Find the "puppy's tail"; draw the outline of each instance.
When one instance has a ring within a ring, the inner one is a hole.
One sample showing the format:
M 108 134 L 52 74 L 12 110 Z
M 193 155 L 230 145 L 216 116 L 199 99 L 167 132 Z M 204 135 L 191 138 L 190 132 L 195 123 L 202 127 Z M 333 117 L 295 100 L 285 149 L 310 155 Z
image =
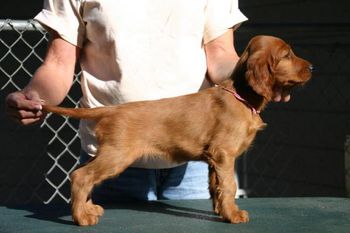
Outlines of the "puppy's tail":
M 63 115 L 79 119 L 94 119 L 98 118 L 107 112 L 109 109 L 105 107 L 89 108 L 66 108 L 57 106 L 49 105 L 42 105 L 42 110 L 45 112 L 51 112 L 57 114 Z

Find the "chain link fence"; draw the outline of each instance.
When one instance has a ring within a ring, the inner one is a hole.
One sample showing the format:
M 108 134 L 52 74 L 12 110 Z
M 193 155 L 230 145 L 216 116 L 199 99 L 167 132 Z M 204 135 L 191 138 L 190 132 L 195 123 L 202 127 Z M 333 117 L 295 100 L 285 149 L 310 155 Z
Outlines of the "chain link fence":
M 28 82 L 42 62 L 48 42 L 48 33 L 37 22 L 32 20 L 27 21 L 5 20 L 0 22 L 0 71 L 1 75 L 0 84 L 1 91 L 5 91 L 10 92 L 22 89 Z M 39 199 L 45 203 L 49 203 L 58 198 L 63 200 L 68 203 L 70 201 L 69 188 L 69 175 L 78 164 L 80 142 L 77 132 L 78 122 L 74 120 L 59 116 L 52 115 L 46 118 L 41 127 L 49 137 L 47 151 L 47 155 L 51 160 L 50 167 L 43 178 L 46 183 L 47 193 L 51 193 L 45 197 L 39 195 Z M 75 77 L 73 87 L 69 94 L 64 101 L 64 105 L 72 107 L 77 106 L 80 97 L 79 80 L 78 78 L 80 73 L 78 68 Z M 37 187 L 33 191 L 38 190 L 43 184 L 39 181 Z
M 298 33 L 299 28 L 289 26 L 277 27 L 273 25 L 261 26 L 247 25 L 238 32 L 237 49 L 242 50 L 249 38 L 256 34 L 266 34 L 266 30 L 277 36 L 286 37 L 295 42 L 292 46 L 298 54 L 312 61 L 317 70 L 311 83 L 308 87 L 294 95 L 295 100 L 286 105 L 272 105 L 262 114 L 269 127 L 259 135 L 253 147 L 239 162 L 238 172 L 242 189 L 240 195 L 257 196 L 300 196 L 321 195 L 342 196 L 344 192 L 344 138 L 350 131 L 350 93 L 349 65 L 343 65 L 350 61 L 350 45 L 338 42 L 350 37 L 350 31 L 344 27 L 341 35 L 337 28 L 331 30 L 317 26 L 299 29 L 311 34 Z M 77 133 L 78 121 L 55 115 L 50 115 L 41 126 L 27 130 L 5 125 L 11 123 L 0 123 L 0 142 L 17 160 L 2 155 L 3 161 L 0 168 L 3 172 L 0 176 L 0 202 L 32 201 L 34 199 L 46 203 L 59 201 L 70 202 L 70 183 L 68 174 L 77 166 L 80 149 L 80 141 Z M 9 93 L 23 88 L 43 61 L 48 40 L 48 34 L 39 24 L 32 20 L 26 21 L 4 20 L 0 22 L 0 87 L 2 100 Z M 73 86 L 62 105 L 70 107 L 77 107 L 80 96 L 79 69 L 77 67 Z M 25 140 L 14 135 L 19 133 L 25 135 Z M 13 169 L 22 170 L 25 174 L 19 174 Z M 30 142 L 24 143 L 29 134 Z M 29 159 L 25 156 L 36 154 Z M 13 182 L 9 181 L 9 176 L 13 177 Z M 20 163 L 26 164 L 18 169 Z M 328 34 L 322 37 L 326 30 Z M 0 114 L 0 121 L 7 122 L 2 119 Z M 36 138 L 41 141 L 36 143 Z M 21 194 L 25 196 L 21 199 Z

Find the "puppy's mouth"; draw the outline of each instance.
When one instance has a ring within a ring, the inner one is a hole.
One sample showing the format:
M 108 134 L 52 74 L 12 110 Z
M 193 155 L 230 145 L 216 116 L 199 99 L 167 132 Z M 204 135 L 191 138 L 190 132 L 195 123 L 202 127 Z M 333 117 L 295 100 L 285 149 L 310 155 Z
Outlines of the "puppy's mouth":
M 299 87 L 305 85 L 305 82 L 306 84 L 307 80 L 299 80 L 297 81 L 293 80 L 289 80 L 283 85 L 287 88 L 290 88 L 291 89 L 295 87 Z
M 308 80 L 297 80 L 299 81 L 292 80 L 288 80 L 288 81 L 280 86 L 280 88 L 287 92 L 291 92 L 293 90 L 298 89 L 304 87 Z

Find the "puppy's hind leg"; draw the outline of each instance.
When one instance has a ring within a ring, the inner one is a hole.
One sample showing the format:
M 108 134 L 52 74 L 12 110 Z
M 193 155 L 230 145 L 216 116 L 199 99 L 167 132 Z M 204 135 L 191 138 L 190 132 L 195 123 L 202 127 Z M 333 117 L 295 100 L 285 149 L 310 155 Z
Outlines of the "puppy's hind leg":
M 90 195 L 94 186 L 109 178 L 119 175 L 123 171 L 136 160 L 136 156 L 133 156 L 129 151 L 117 149 L 117 146 L 101 145 L 99 149 L 98 154 L 94 160 L 73 172 L 71 176 L 72 216 L 75 223 L 82 226 L 94 225 L 98 223 L 99 218 L 103 213 L 103 207 L 93 204 Z

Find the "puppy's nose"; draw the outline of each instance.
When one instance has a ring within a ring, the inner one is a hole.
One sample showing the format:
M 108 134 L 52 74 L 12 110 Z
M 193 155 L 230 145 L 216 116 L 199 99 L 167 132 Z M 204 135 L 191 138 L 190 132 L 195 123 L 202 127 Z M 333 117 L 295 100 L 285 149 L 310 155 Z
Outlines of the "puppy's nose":
M 313 72 L 314 70 L 314 69 L 313 65 L 310 65 L 309 68 L 310 72 Z

